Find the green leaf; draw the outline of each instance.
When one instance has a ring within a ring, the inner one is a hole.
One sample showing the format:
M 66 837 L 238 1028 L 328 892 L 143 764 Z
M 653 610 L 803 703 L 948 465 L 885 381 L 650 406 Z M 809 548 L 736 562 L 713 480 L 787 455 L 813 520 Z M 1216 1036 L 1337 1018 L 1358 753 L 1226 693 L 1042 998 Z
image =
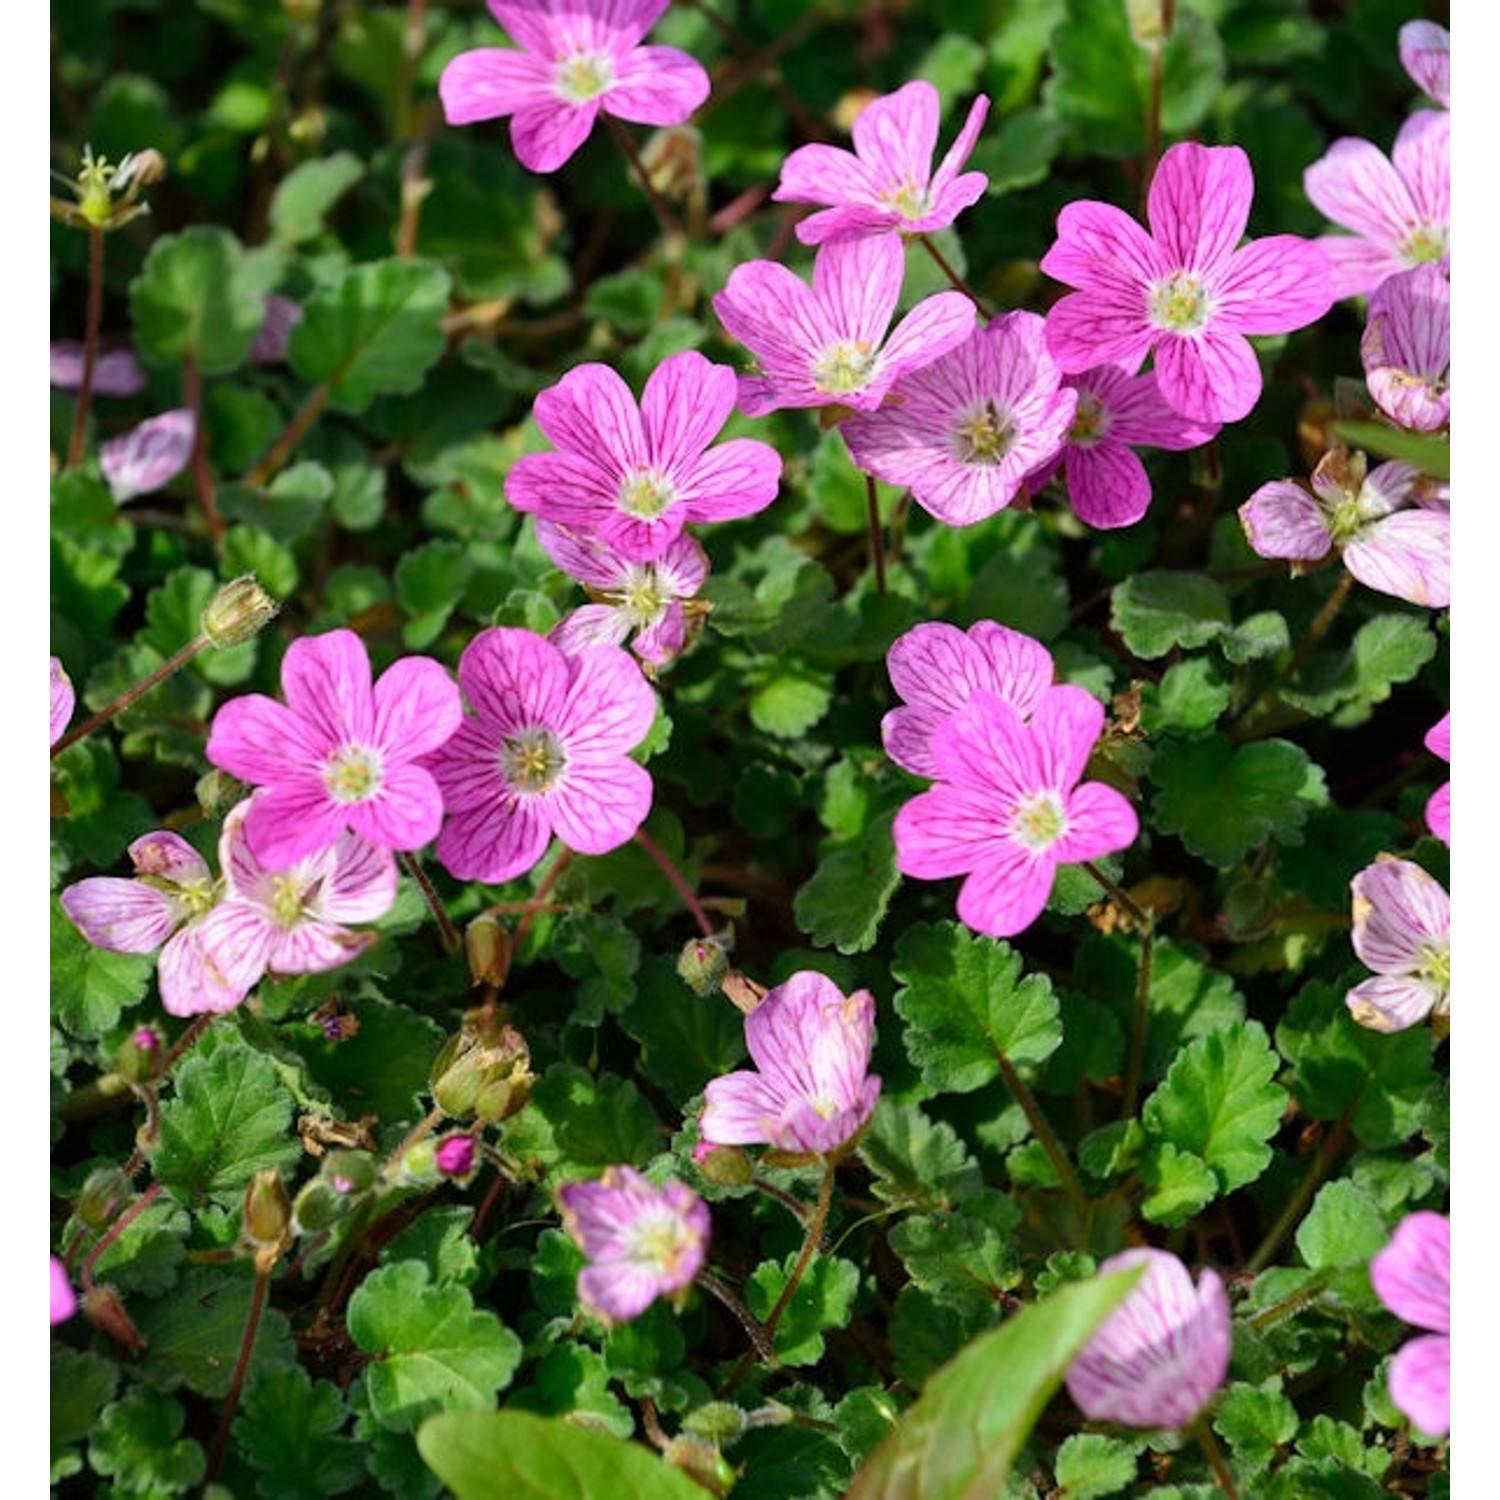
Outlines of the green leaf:
M 1221 1398 L 1212 1426 L 1235 1450 L 1238 1457 L 1251 1464 L 1262 1465 L 1269 1463 L 1279 1450 L 1294 1439 L 1300 1424 L 1295 1407 L 1281 1392 L 1281 1377 L 1277 1376 L 1256 1386 L 1236 1381 Z
M 1093 1500 L 1119 1492 L 1136 1479 L 1138 1442 L 1133 1443 L 1095 1433 L 1075 1433 L 1064 1440 L 1058 1451 L 1055 1467 L 1055 1479 L 1068 1500 Z
M 1044 105 L 1023 110 L 1007 118 L 976 147 L 969 160 L 968 169 L 982 171 L 988 176 L 987 195 L 996 196 L 1034 186 L 1044 181 L 1067 137 L 1068 127 L 1053 108 Z
M 1296 1245 L 1306 1264 L 1316 1270 L 1367 1264 L 1390 1238 L 1391 1229 L 1379 1207 L 1367 1193 L 1350 1181 L 1338 1180 L 1324 1184 L 1296 1231 Z
M 371 1412 L 388 1430 L 408 1432 L 432 1412 L 492 1407 L 497 1392 L 509 1384 L 522 1355 L 522 1341 L 491 1312 L 475 1309 L 468 1290 L 458 1285 L 432 1286 L 424 1264 L 407 1261 L 372 1272 L 349 1299 L 348 1330 L 356 1345 L 375 1358 L 365 1371 Z
M 278 600 L 288 598 L 295 592 L 300 574 L 296 559 L 292 552 L 269 533 L 255 526 L 235 525 L 226 532 L 223 545 L 223 567 L 227 575 L 254 574 L 269 593 Z
M 945 1211 L 980 1190 L 981 1173 L 952 1127 L 945 1122 L 932 1122 L 916 1105 L 899 1105 L 882 1096 L 857 1152 L 876 1176 L 872 1191 L 884 1202 L 928 1212 Z
M 1412 465 L 1431 477 L 1443 481 L 1450 480 L 1450 438 L 1418 434 L 1383 423 L 1356 421 L 1334 422 L 1332 429 L 1334 435 L 1352 446 L 1364 449 L 1383 459 L 1397 459 Z
M 1112 593 L 1111 622 L 1133 655 L 1146 660 L 1161 657 L 1175 647 L 1197 648 L 1219 637 L 1230 625 L 1229 599 L 1222 585 L 1202 573 L 1151 571 L 1137 573 L 1116 585 Z
M 1213 1169 L 1226 1193 L 1253 1180 L 1264 1170 L 1272 1155 L 1268 1141 L 1277 1129 L 1288 1098 L 1284 1089 L 1272 1081 L 1280 1062 L 1262 1025 L 1250 1020 L 1196 1039 L 1175 1060 L 1164 1081 L 1145 1102 L 1141 1121 L 1150 1136 L 1197 1155 Z
M 78 1471 L 82 1461 L 71 1451 L 72 1445 L 92 1432 L 102 1410 L 113 1398 L 121 1376 L 121 1365 L 93 1352 L 75 1350 L 54 1339 L 51 1344 L 50 1382 L 51 1462 L 53 1480 Z
M 708 1081 L 739 1066 L 745 1055 L 744 1028 L 739 1013 L 715 997 L 698 997 L 683 983 L 672 960 L 662 957 L 647 961 L 637 977 L 636 998 L 620 1018 L 620 1026 L 641 1045 L 640 1072 L 674 1099 L 687 1099 L 700 1092 Z
M 1141 1213 L 1148 1221 L 1174 1227 L 1182 1225 L 1220 1194 L 1219 1183 L 1215 1174 L 1202 1158 L 1191 1152 L 1178 1150 L 1171 1142 L 1156 1142 L 1148 1149 L 1141 1162 L 1142 1181 L 1148 1191 L 1141 1203 Z
M 172 1194 L 192 1209 L 214 1196 L 232 1203 L 258 1169 L 293 1167 L 302 1155 L 300 1145 L 289 1136 L 294 1104 L 270 1060 L 247 1046 L 232 1042 L 218 1047 L 210 1056 L 189 1055 L 175 1071 L 176 1092 L 162 1104 L 159 1140 L 152 1159 L 156 1179 Z
M 579 1423 L 626 1440 L 635 1434 L 635 1418 L 630 1409 L 611 1388 L 611 1373 L 602 1354 L 579 1344 L 561 1344 L 549 1352 L 536 1367 L 533 1387 L 512 1391 L 507 1402 L 508 1409 L 536 1410 L 540 1415 L 561 1416 L 577 1412 Z
M 891 897 L 901 880 L 895 864 L 895 849 L 890 830 L 896 813 L 892 809 L 875 816 L 856 836 L 847 841 L 825 841 L 816 872 L 798 888 L 793 900 L 793 915 L 798 926 L 819 947 L 833 946 L 846 955 L 866 951 L 874 945 Z
M 1295 844 L 1310 809 L 1328 800 L 1322 772 L 1300 747 L 1279 739 L 1257 741 L 1238 747 L 1221 734 L 1189 742 L 1167 742 L 1157 751 L 1148 773 L 1157 789 L 1152 806 L 1152 820 L 1162 832 L 1177 834 L 1191 852 L 1224 869 L 1270 840 Z
M 189 1219 L 184 1209 L 167 1198 L 160 1198 L 139 1213 L 99 1257 L 93 1268 L 95 1277 L 110 1284 L 123 1294 L 137 1291 L 158 1297 L 178 1280 L 178 1268 L 185 1258 Z
M 646 1447 L 560 1418 L 545 1418 L 514 1410 L 478 1412 L 450 1412 L 428 1418 L 417 1432 L 417 1446 L 424 1460 L 459 1500 L 493 1500 L 501 1494 L 508 1500 L 702 1500 L 705 1491 Z
M 51 1014 L 54 1021 L 73 1036 L 85 1039 L 100 1038 L 116 1024 L 122 1012 L 137 1003 L 144 995 L 155 966 L 154 956 L 117 953 L 93 947 L 72 924 L 57 898 L 53 896 L 50 916 Z
M 961 1313 L 969 1324 L 982 1324 L 992 1317 L 1002 1295 L 1020 1280 L 1019 1209 L 1011 1198 L 987 1187 L 947 1213 L 905 1216 L 890 1232 L 890 1246 L 904 1262 L 914 1284 Z
M 417 1105 L 428 1085 L 431 1066 L 443 1044 L 444 1035 L 438 1024 L 409 1007 L 367 997 L 354 1008 L 360 1029 L 347 1040 L 332 1042 L 321 1031 L 298 1041 L 314 1081 L 327 1088 L 350 1118 L 372 1112 L 388 1123 L 419 1118 L 422 1111 Z
M 417 649 L 429 644 L 440 634 L 452 611 L 458 603 L 473 572 L 473 563 L 466 548 L 454 541 L 434 540 L 403 554 L 395 568 L 395 595 L 401 606 L 412 618 L 403 630 L 403 638 L 409 647 Z
M 980 1496 L 999 1496 L 1014 1463 L 1034 1425 L 1079 1351 L 1140 1277 L 1139 1269 L 1068 1286 L 971 1343 L 929 1380 L 919 1399 L 856 1475 L 845 1500 L 976 1500 Z
M 566 974 L 579 981 L 569 1019 L 575 1024 L 598 1026 L 606 1012 L 617 1012 L 631 1004 L 636 994 L 635 976 L 641 959 L 641 940 L 618 917 L 587 912 L 567 914 L 559 923 L 553 937 L 552 955 Z
M 859 1268 L 852 1262 L 838 1257 L 820 1256 L 814 1259 L 795 1289 L 773 1336 L 780 1361 L 789 1366 L 816 1364 L 824 1353 L 824 1332 L 847 1325 L 860 1278 Z M 770 1314 L 787 1283 L 798 1255 L 794 1251 L 782 1262 L 764 1261 L 756 1268 L 746 1286 L 746 1301 L 752 1313 L 763 1322 Z
M 641 1168 L 664 1146 L 664 1130 L 655 1113 L 630 1079 L 607 1073 L 596 1078 L 581 1068 L 557 1062 L 537 1081 L 523 1118 L 534 1114 L 554 1129 L 558 1147 L 573 1176 L 619 1162 Z
M 1332 714 L 1337 727 L 1352 727 L 1368 719 L 1373 706 L 1390 699 L 1393 686 L 1412 681 L 1436 654 L 1438 644 L 1425 616 L 1392 613 L 1378 616 L 1362 624 L 1347 652 L 1316 654 L 1294 679 L 1278 691 L 1286 702 L 1314 714 Z
M 1228 708 L 1233 689 L 1217 662 L 1209 656 L 1195 656 L 1170 666 L 1158 683 L 1147 683 L 1142 694 L 1142 725 L 1151 736 L 1160 735 L 1177 730 L 1193 733 L 1211 728 Z
M 907 1024 L 902 1037 L 908 1054 L 933 1091 L 970 1093 L 1000 1076 L 1000 1057 L 1019 1067 L 1042 1063 L 1062 1041 L 1058 1002 L 1045 975 L 1021 976 L 1021 956 L 1005 941 L 976 936 L 956 922 L 911 927 L 898 942 L 892 969 L 904 986 L 896 992 L 895 1007 Z
M 341 151 L 327 157 L 307 160 L 299 163 L 278 182 L 270 203 L 269 218 L 272 242 L 283 248 L 290 248 L 322 233 L 327 215 L 337 200 L 365 174 L 365 166 L 353 153 Z
M 96 1472 L 114 1479 L 117 1494 L 176 1495 L 200 1482 L 207 1466 L 204 1451 L 196 1440 L 179 1437 L 185 1422 L 185 1412 L 177 1400 L 137 1386 L 100 1413 L 88 1447 L 89 1462 Z
M 447 344 L 441 322 L 448 309 L 451 280 L 442 268 L 419 260 L 390 260 L 355 265 L 333 284 L 319 289 L 304 305 L 304 319 L 292 329 L 288 342 L 288 363 L 301 379 L 330 387 L 330 403 L 335 409 L 359 414 L 382 394 L 412 394 Z
M 255 1490 L 267 1500 L 300 1500 L 304 1497 L 342 1494 L 355 1486 L 365 1475 L 364 1454 L 351 1438 L 337 1435 L 350 1417 L 338 1387 L 326 1380 L 313 1381 L 301 1366 L 264 1370 L 246 1389 L 233 1431 L 240 1453 L 259 1473 Z
M 759 681 L 751 693 L 748 704 L 749 716 L 757 728 L 777 738 L 793 739 L 802 735 L 823 717 L 833 701 L 832 687 L 823 676 L 778 666 L 768 673 L 758 673 Z

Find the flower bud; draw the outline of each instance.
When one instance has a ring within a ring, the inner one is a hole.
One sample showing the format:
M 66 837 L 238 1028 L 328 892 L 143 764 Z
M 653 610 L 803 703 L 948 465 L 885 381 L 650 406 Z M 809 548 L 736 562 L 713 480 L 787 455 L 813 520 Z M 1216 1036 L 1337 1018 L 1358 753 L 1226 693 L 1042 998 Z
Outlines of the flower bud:
M 683 1429 L 717 1446 L 723 1446 L 739 1439 L 746 1430 L 746 1412 L 741 1408 L 729 1402 L 709 1402 L 690 1413 L 683 1419 Z
M 205 607 L 202 617 L 202 629 L 216 647 L 223 649 L 239 645 L 253 638 L 279 612 L 279 606 L 260 586 L 253 575 L 246 574 L 222 586 Z
M 499 1022 L 482 1007 L 468 1013 L 459 1032 L 444 1046 L 432 1069 L 431 1089 L 435 1104 L 453 1119 L 479 1118 L 495 1124 L 519 1111 L 529 1096 L 532 1082 L 529 1049 L 523 1036 L 507 1023 Z
M 723 1186 L 745 1186 L 754 1177 L 754 1165 L 748 1154 L 737 1146 L 711 1146 L 701 1142 L 695 1153 L 695 1160 L 703 1176 L 710 1182 Z
M 333 1186 L 319 1178 L 309 1180 L 299 1191 L 292 1205 L 292 1228 L 298 1234 L 315 1233 L 326 1228 L 346 1211 L 349 1200 Z
M 248 795 L 249 789 L 245 784 L 225 771 L 214 769 L 200 777 L 195 786 L 195 795 L 205 816 L 212 818 L 223 816 Z
M 135 1195 L 130 1182 L 118 1167 L 111 1166 L 97 1169 L 89 1174 L 83 1185 L 75 1204 L 75 1211 L 79 1219 L 91 1228 L 103 1230 Z
M 497 990 L 505 986 L 511 961 L 512 945 L 509 933 L 498 919 L 486 913 L 474 919 L 465 930 L 465 947 L 473 984 L 489 986 Z
M 729 970 L 728 953 L 732 945 L 732 933 L 727 932 L 710 938 L 700 937 L 690 939 L 681 950 L 677 965 L 678 974 L 697 996 L 706 997 L 719 993 Z
M 437 1144 L 434 1155 L 435 1166 L 441 1175 L 451 1178 L 466 1178 L 473 1173 L 477 1159 L 476 1142 L 472 1135 L 462 1132 L 449 1135 Z
M 368 1191 L 374 1184 L 376 1177 L 376 1166 L 372 1154 L 366 1151 L 336 1150 L 324 1157 L 319 1176 L 342 1195 L 347 1196 Z
M 402 1183 L 421 1186 L 430 1186 L 437 1181 L 436 1143 L 429 1139 L 423 1139 L 410 1146 L 400 1159 L 398 1180 Z
M 289 1242 L 291 1234 L 292 1206 L 278 1168 L 271 1167 L 256 1171 L 245 1192 L 243 1224 L 246 1237 L 257 1250 L 273 1250 L 278 1253 Z
M 113 1287 L 106 1284 L 96 1284 L 84 1294 L 81 1302 L 82 1311 L 89 1322 L 109 1336 L 131 1357 L 138 1357 L 147 1347 L 146 1341 L 133 1324 Z
M 658 129 L 643 144 L 640 155 L 652 188 L 665 199 L 698 203 L 704 199 L 707 185 L 702 163 L 702 137 L 700 132 L 691 126 L 680 124 Z
M 152 1027 L 141 1027 L 134 1032 L 121 1043 L 116 1052 L 116 1070 L 132 1084 L 148 1083 L 156 1077 L 162 1057 L 162 1038 Z

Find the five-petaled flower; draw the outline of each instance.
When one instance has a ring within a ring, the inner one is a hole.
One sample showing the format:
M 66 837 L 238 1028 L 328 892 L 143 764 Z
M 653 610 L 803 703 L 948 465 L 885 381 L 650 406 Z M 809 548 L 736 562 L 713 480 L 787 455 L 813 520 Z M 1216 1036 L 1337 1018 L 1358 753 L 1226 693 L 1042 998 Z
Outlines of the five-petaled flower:
M 1408 1323 L 1429 1331 L 1403 1345 L 1391 1363 L 1387 1384 L 1392 1401 L 1420 1433 L 1437 1437 L 1449 1432 L 1451 1361 L 1450 1328 L 1451 1226 L 1447 1216 L 1424 1209 L 1405 1216 L 1391 1239 L 1372 1259 L 1370 1272 L 1375 1291 L 1387 1308 Z
M 1115 1422 L 1135 1428 L 1181 1428 L 1191 1424 L 1226 1378 L 1231 1352 L 1231 1315 L 1223 1282 L 1213 1270 L 1202 1270 L 1196 1288 L 1183 1262 L 1166 1251 L 1145 1247 L 1126 1250 L 1105 1260 L 1099 1267 L 1100 1275 L 1145 1265 L 1145 1274 L 1098 1329 L 1068 1370 L 1065 1380 L 1070 1397 L 1089 1420 Z
M 961 173 L 982 128 L 991 101 L 985 96 L 976 97 L 960 133 L 934 173 L 932 163 L 941 112 L 938 90 L 927 80 L 914 80 L 890 94 L 873 99 L 857 114 L 852 127 L 854 153 L 821 143 L 802 146 L 785 158 L 773 200 L 828 205 L 798 222 L 796 232 L 803 244 L 819 244 L 837 235 L 901 232 L 916 234 L 941 230 L 983 195 L 989 180 L 982 172 Z
M 1407 1029 L 1431 1014 L 1446 1021 L 1450 1005 L 1450 898 L 1439 882 L 1418 864 L 1383 854 L 1352 879 L 1352 943 L 1357 956 L 1375 974 L 1347 991 L 1346 1003 L 1355 1020 L 1370 1029 L 1385 1032 Z
M 832 980 L 816 971 L 800 971 L 769 991 L 745 1020 L 746 1042 L 757 1071 L 740 1070 L 709 1081 L 699 1125 L 700 1137 L 709 1147 L 763 1143 L 788 1154 L 836 1158 L 848 1152 L 869 1121 L 879 1097 L 881 1080 L 868 1072 L 873 1042 L 874 1001 L 866 990 L 845 996 Z
M 656 1187 L 632 1167 L 609 1166 L 599 1180 L 570 1183 L 557 1192 L 564 1228 L 589 1261 L 579 1274 L 576 1290 L 581 1301 L 608 1322 L 617 1323 L 636 1317 L 661 1296 L 671 1296 L 686 1289 L 703 1265 L 710 1229 L 709 1208 L 693 1190 L 673 1180 Z
M 231 698 L 215 714 L 205 754 L 213 764 L 267 791 L 251 805 L 245 833 L 256 858 L 268 868 L 284 868 L 330 845 L 346 827 L 377 847 L 405 851 L 419 848 L 436 837 L 444 808 L 435 780 L 419 759 L 439 749 L 462 722 L 462 704 L 458 688 L 439 662 L 416 656 L 399 659 L 373 684 L 366 647 L 353 631 L 341 629 L 293 641 L 281 665 L 285 706 L 260 693 Z
M 570 657 L 549 641 L 520 628 L 492 627 L 475 636 L 459 659 L 459 681 L 473 712 L 428 763 L 441 788 L 448 815 L 437 844 L 438 858 L 455 878 L 496 884 L 527 872 L 540 860 L 555 832 L 570 849 L 587 854 L 608 853 L 633 837 L 651 808 L 651 775 L 628 755 L 648 733 L 656 715 L 656 695 L 628 653 L 604 643 Z
M 510 135 L 518 160 L 532 172 L 549 173 L 558 170 L 588 137 L 600 112 L 635 123 L 669 127 L 686 121 L 709 94 L 709 79 L 701 64 L 677 48 L 640 43 L 665 10 L 670 0 L 487 0 L 493 17 L 518 45 L 516 49 L 480 48 L 457 54 L 444 69 L 437 86 L 447 122 L 457 126 L 511 115 Z
M 1367 319 L 1360 346 L 1367 387 L 1377 406 L 1399 426 L 1428 433 L 1448 426 L 1450 415 L 1450 286 L 1447 275 L 1436 265 L 1426 264 L 1385 278 L 1370 296 Z
M 1056 241 L 1039 263 L 1042 271 L 1076 290 L 1060 299 L 1047 315 L 1047 341 L 1062 370 L 1074 374 L 1102 364 L 1116 364 L 1134 373 L 1154 350 L 1157 382 L 1167 402 L 1190 422 L 1221 423 L 1241 419 L 1254 407 L 1262 388 L 1261 368 L 1246 335 L 1288 333 L 1320 319 L 1333 303 L 1332 275 L 1326 254 L 1316 245 L 1292 235 L 1270 235 L 1237 249 L 1247 227 L 1254 181 L 1246 152 L 1235 146 L 1211 147 L 1183 141 L 1163 153 L 1148 194 L 1149 233 L 1114 205 L 1091 200 L 1069 203 L 1058 216 Z

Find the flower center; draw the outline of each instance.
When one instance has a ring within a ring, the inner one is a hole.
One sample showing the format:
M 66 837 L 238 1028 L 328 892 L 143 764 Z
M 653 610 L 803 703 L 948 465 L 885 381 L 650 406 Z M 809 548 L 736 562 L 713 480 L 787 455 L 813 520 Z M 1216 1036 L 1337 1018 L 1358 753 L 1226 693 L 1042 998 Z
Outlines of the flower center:
M 666 609 L 672 596 L 662 585 L 654 568 L 648 564 L 644 567 L 630 566 L 627 570 L 625 582 L 619 594 L 620 605 L 635 628 L 643 628 L 654 623 Z
M 1357 539 L 1371 523 L 1384 517 L 1388 509 L 1371 495 L 1363 484 L 1357 492 L 1345 490 L 1341 499 L 1331 505 L 1325 504 L 1325 513 L 1330 539 L 1335 546 L 1342 547 Z
M 1095 394 L 1079 389 L 1075 416 L 1066 442 L 1079 447 L 1091 447 L 1101 440 L 1108 431 L 1109 417 L 1107 410 Z
M 530 794 L 545 793 L 555 785 L 566 764 L 566 757 L 555 735 L 545 728 L 529 728 L 505 739 L 502 748 L 502 775 L 512 790 Z
M 1067 820 L 1061 800 L 1054 791 L 1042 791 L 1020 801 L 1012 816 L 1009 831 L 1016 840 L 1035 853 L 1046 850 L 1059 839 L 1066 830 Z
M 831 346 L 812 366 L 813 383 L 820 392 L 831 394 L 846 394 L 857 390 L 869 380 L 878 363 L 879 357 L 866 340 L 849 340 Z
M 1446 252 L 1448 245 L 1448 232 L 1440 226 L 1423 223 L 1413 229 L 1400 244 L 1399 251 L 1402 260 L 1410 266 L 1439 261 Z
M 821 1096 L 808 1099 L 809 1106 L 822 1120 L 829 1120 L 839 1113 L 840 1106 L 836 1101 Z
M 1191 334 L 1202 330 L 1208 322 L 1212 309 L 1209 293 L 1197 276 L 1185 270 L 1178 270 L 1153 285 L 1148 295 L 1148 309 L 1151 322 L 1160 329 L 1179 334 Z
M 303 889 L 290 875 L 274 875 L 271 883 L 270 908 L 276 925 L 283 931 L 290 931 L 300 924 L 304 915 Z
M 664 474 L 654 469 L 644 469 L 626 477 L 621 483 L 617 499 L 619 508 L 633 517 L 648 520 L 659 516 L 675 501 L 675 488 Z
M 880 193 L 880 201 L 892 208 L 908 221 L 920 219 L 932 212 L 932 202 L 928 191 L 913 180 L 908 179 L 894 187 L 888 187 Z
M 655 1215 L 639 1220 L 631 1237 L 628 1259 L 648 1265 L 664 1275 L 675 1274 L 684 1255 L 692 1249 L 693 1240 L 687 1226 L 676 1215 Z
M 1441 991 L 1441 1001 L 1446 1001 L 1450 984 L 1450 950 L 1446 945 L 1440 948 L 1425 947 L 1421 950 L 1415 972 L 1418 978 L 1435 989 Z
M 613 87 L 615 81 L 612 57 L 606 52 L 577 54 L 559 61 L 553 80 L 554 91 L 565 101 L 572 104 L 581 104 L 598 96 Z
M 1002 415 L 992 400 L 987 400 L 982 407 L 970 411 L 959 421 L 953 434 L 957 456 L 964 463 L 988 466 L 999 464 L 1013 446 L 1014 430 L 1008 415 Z
M 334 752 L 324 764 L 322 772 L 323 785 L 336 802 L 347 804 L 363 801 L 379 790 L 383 778 L 381 758 L 377 751 L 356 745 L 347 745 Z

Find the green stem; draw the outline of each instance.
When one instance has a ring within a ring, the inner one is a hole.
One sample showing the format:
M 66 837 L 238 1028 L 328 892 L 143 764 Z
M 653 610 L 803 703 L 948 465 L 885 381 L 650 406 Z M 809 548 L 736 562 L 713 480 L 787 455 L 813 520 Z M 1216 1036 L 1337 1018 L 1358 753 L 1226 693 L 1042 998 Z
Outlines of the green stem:
M 1087 1198 L 1059 1139 L 1041 1110 L 1035 1097 L 1004 1052 L 995 1051 L 995 1056 L 1004 1082 L 1021 1108 L 1034 1134 L 1057 1174 L 1082 1224 L 1087 1222 L 1089 1207 Z
M 1305 1212 L 1318 1186 L 1343 1148 L 1349 1133 L 1349 1111 L 1345 1110 L 1325 1136 L 1309 1169 L 1273 1225 L 1244 1268 L 1247 1274 L 1256 1274 L 1267 1265 Z
M 1148 926 L 1143 930 L 1138 980 L 1133 1014 L 1131 1042 L 1122 1096 L 1122 1119 L 1130 1119 L 1134 1114 L 1144 1066 L 1144 1057 L 1149 1015 L 1149 1002 L 1153 962 L 1153 930 Z
M 263 1270 L 257 1265 L 254 1289 L 239 1352 L 208 1460 L 205 1476 L 205 1487 L 212 1485 L 221 1465 L 229 1436 L 231 1423 L 236 1411 L 246 1376 L 259 1323 L 265 1304 L 269 1280 L 269 1266 Z
M 117 1216 L 85 1256 L 80 1269 L 80 1283 L 85 1292 L 93 1290 L 93 1269 L 108 1247 L 116 1242 L 126 1229 L 162 1192 L 161 1182 L 154 1182 L 127 1208 Z
M 717 936 L 697 897 L 681 873 L 661 848 L 642 829 L 636 830 L 635 840 L 660 868 L 678 893 L 687 909 L 694 919 L 704 937 L 712 939 Z
M 1232 1477 L 1213 1437 L 1206 1417 L 1200 1417 L 1191 1430 L 1206 1454 L 1216 1482 L 1230 1500 L 1239 1500 L 1239 1494 Z
M 757 1322 L 746 1306 L 731 1290 L 727 1285 L 705 1269 L 700 1269 L 694 1280 L 728 1309 L 747 1334 L 755 1351 L 763 1362 L 772 1367 L 779 1363 L 772 1343 L 763 1326 Z
M 1331 1269 L 1317 1273 L 1312 1280 L 1297 1291 L 1277 1302 L 1250 1315 L 1245 1321 L 1248 1327 L 1258 1331 L 1273 1326 L 1318 1299 L 1326 1289 L 1334 1274 Z
M 92 226 L 89 231 L 90 248 L 89 265 L 89 280 L 83 364 L 68 452 L 68 468 L 76 468 L 82 460 L 98 351 L 99 331 L 102 314 L 104 231 Z
M 886 568 L 876 480 L 873 475 L 866 474 L 866 481 L 871 555 L 874 569 L 876 594 L 883 597 L 886 593 Z
M 261 459 L 244 477 L 243 483 L 252 488 L 263 487 L 284 465 L 298 444 L 320 415 L 331 396 L 331 388 L 325 384 L 313 388 L 278 439 Z
M 118 713 L 132 705 L 148 692 L 184 666 L 212 643 L 205 633 L 182 648 L 160 666 L 99 711 L 67 733 L 51 747 L 51 757 L 55 758 Z
M 402 850 L 399 855 L 401 865 L 417 885 L 439 928 L 442 944 L 446 953 L 451 956 L 462 948 L 463 941 L 447 912 L 443 902 L 425 873 L 415 852 Z
M 980 316 L 988 320 L 992 314 L 981 299 L 959 274 L 927 234 L 916 236 L 920 242 L 954 287 L 970 299 Z
M 550 909 L 547 898 L 552 888 L 572 860 L 574 852 L 564 847 L 536 890 L 532 899 L 517 925 L 513 940 L 513 952 L 519 953 L 524 939 L 538 912 Z

